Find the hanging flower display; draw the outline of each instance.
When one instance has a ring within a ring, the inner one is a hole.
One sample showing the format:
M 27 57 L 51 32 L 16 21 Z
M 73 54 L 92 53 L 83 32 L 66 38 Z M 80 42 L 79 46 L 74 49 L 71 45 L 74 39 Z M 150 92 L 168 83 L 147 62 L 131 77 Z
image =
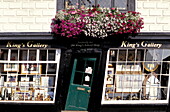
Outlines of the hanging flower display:
M 69 38 L 76 37 L 81 34 L 83 33 L 87 36 L 93 37 L 102 38 L 112 35 L 138 33 L 143 27 L 144 21 L 143 23 L 143 18 L 140 17 L 140 13 L 139 12 L 129 11 L 125 13 L 119 11 L 115 8 L 102 8 L 98 6 L 99 7 L 85 8 L 79 8 L 81 9 L 72 8 L 64 10 L 61 10 L 57 12 L 55 18 L 52 19 L 51 28 L 52 32 L 58 35 L 67 37 Z

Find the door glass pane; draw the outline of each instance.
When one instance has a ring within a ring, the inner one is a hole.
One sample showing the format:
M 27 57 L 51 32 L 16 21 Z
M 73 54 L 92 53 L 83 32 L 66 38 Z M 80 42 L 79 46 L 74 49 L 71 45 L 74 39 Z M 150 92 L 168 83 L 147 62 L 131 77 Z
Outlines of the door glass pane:
M 91 86 L 92 78 L 92 74 L 85 73 L 83 80 L 83 86 L 86 86 L 90 87 Z
M 127 8 L 127 0 L 114 0 L 114 7 L 116 7 L 121 10 L 126 10 Z
M 85 67 L 84 69 L 85 63 L 85 61 L 83 60 L 79 60 L 81 59 L 77 60 L 76 72 L 77 71 L 85 72 Z
M 87 61 L 86 64 L 86 68 L 92 67 L 91 68 L 92 70 L 90 74 L 92 74 L 94 67 L 94 61 Z
M 75 72 L 74 80 L 73 83 L 76 84 L 82 85 L 82 83 L 83 73 L 77 72 Z

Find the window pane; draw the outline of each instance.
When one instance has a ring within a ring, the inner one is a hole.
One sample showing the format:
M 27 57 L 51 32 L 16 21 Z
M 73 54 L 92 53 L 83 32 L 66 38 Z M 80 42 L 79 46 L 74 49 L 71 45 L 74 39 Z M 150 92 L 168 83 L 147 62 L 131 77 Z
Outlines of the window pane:
M 135 54 L 135 50 L 128 50 L 128 54 L 127 61 L 135 61 L 136 59 Z
M 49 50 L 48 53 L 48 60 L 51 61 L 55 61 L 55 50 Z
M 112 3 L 111 0 L 98 0 L 98 3 L 96 4 L 98 4 L 102 7 L 110 8 Z
M 40 54 L 39 57 L 40 61 L 46 61 L 47 59 L 47 50 L 40 50 Z
M 126 50 L 119 50 L 119 54 L 118 61 L 126 61 L 126 54 L 127 54 Z
M 3 60 L 7 60 L 8 58 L 8 50 L 2 49 L 1 48 L 0 55 L 0 59 Z
M 79 72 L 75 72 L 74 80 L 73 83 L 76 84 L 82 85 L 82 80 L 83 82 L 82 78 L 83 80 L 84 73 Z
M 10 60 L 13 61 L 17 61 L 18 59 L 18 50 L 11 50 L 11 56 Z
M 84 5 L 86 7 L 91 7 L 95 5 L 95 0 L 80 0 L 81 6 Z
M 20 50 L 21 54 L 20 53 L 21 57 L 20 55 L 21 59 L 19 60 L 23 61 L 26 61 L 28 56 L 28 50 Z
M 30 50 L 29 53 L 29 61 L 36 61 L 36 50 Z
M 114 0 L 114 7 L 116 7 L 121 10 L 127 10 L 127 0 Z
M 56 73 L 57 64 L 55 63 L 49 63 L 48 66 L 47 72 L 50 73 Z
M 85 71 L 85 61 L 80 59 L 78 59 L 77 62 L 76 71 L 86 72 Z

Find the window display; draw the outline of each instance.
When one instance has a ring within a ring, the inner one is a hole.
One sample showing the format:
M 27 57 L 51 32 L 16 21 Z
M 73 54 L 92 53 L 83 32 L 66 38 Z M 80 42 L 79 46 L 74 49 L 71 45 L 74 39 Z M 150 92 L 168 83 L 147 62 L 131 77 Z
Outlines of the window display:
M 108 52 L 107 64 L 106 69 L 104 83 L 102 99 L 102 104 L 138 104 L 159 103 L 168 103 L 169 99 L 169 76 L 170 70 L 169 66 L 170 54 L 170 49 L 110 49 Z
M 29 48 L 31 49 L 0 49 L 0 102 L 14 102 L 19 103 L 17 102 L 26 103 L 54 103 L 55 99 L 55 94 L 57 82 L 58 69 L 60 57 L 60 49 L 33 49 Z

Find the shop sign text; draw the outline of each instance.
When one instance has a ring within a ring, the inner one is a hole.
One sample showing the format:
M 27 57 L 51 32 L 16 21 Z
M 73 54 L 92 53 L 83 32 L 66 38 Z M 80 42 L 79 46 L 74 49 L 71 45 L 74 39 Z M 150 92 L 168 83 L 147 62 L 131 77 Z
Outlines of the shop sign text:
M 6 45 L 7 48 L 47 48 L 48 46 L 48 44 L 36 43 L 32 42 L 34 41 L 29 41 L 26 43 L 18 43 L 20 44 L 9 41 Z
M 135 42 L 137 43 L 131 43 L 127 41 L 123 41 L 121 45 L 121 47 L 130 48 L 128 47 L 133 48 L 140 48 L 138 47 L 147 48 L 161 48 L 162 46 L 162 44 L 158 43 L 150 42 L 142 41 L 141 43 Z

